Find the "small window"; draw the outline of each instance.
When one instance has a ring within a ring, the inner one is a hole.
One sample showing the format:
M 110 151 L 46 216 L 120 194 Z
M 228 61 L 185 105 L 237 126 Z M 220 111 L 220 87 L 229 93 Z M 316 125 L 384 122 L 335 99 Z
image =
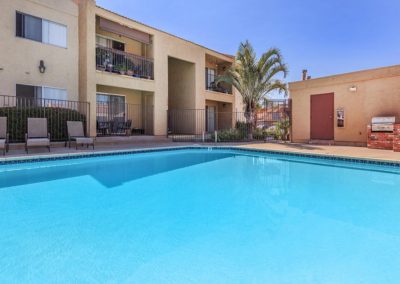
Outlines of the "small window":
M 18 12 L 16 12 L 16 36 L 33 40 L 62 47 L 67 47 L 67 30 L 66 26 L 53 22 L 29 15 Z
M 33 99 L 63 100 L 67 100 L 67 90 L 65 89 L 56 88 L 48 87 L 36 86 L 17 84 L 16 87 L 16 97 L 18 98 Z
M 96 44 L 103 47 L 110 48 L 112 47 L 112 41 L 106 38 L 99 35 L 97 35 L 96 38 Z
M 62 47 L 67 47 L 67 30 L 65 26 L 50 21 L 44 20 L 43 19 L 42 28 L 43 43 L 46 43 Z
M 42 99 L 55 100 L 67 100 L 67 91 L 66 89 L 62 89 L 49 87 L 43 87 L 42 92 Z
M 207 89 L 209 89 L 213 88 L 215 84 L 216 74 L 216 70 L 211 68 L 206 68 L 206 85 Z
M 41 93 L 40 87 L 28 85 L 17 84 L 16 87 L 16 96 L 17 98 L 21 98 L 32 99 L 40 97 L 40 93 Z
M 124 51 L 125 49 L 125 44 L 121 42 L 115 41 L 113 40 L 112 44 L 112 48 L 117 50 Z
M 16 34 L 17 36 L 37 41 L 41 42 L 42 40 L 42 19 L 33 16 L 22 14 L 17 12 L 16 23 Z
M 281 113 L 279 112 L 273 112 L 272 115 L 272 120 L 277 121 L 281 119 Z

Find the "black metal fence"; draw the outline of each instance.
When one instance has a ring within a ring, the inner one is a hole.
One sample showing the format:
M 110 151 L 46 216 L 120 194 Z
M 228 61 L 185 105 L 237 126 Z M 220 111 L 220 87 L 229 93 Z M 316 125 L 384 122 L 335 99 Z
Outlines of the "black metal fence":
M 148 79 L 154 79 L 153 64 L 153 60 L 129 53 L 122 51 L 97 45 L 96 48 L 96 69 L 130 76 Z
M 30 98 L 11 96 L 1 96 L 0 97 L 0 117 L 7 117 L 7 132 L 9 135 L 9 140 L 11 143 L 16 142 L 25 142 L 25 134 L 27 131 L 27 118 L 47 118 L 48 126 L 48 130 L 50 134 L 51 141 L 67 141 L 67 121 L 82 121 L 84 125 L 84 129 L 87 129 L 89 122 L 89 103 L 85 102 L 61 100 L 37 98 Z
M 145 134 L 149 135 L 153 134 L 153 106 L 149 106 L 133 104 L 121 103 L 97 102 L 96 107 L 96 124 L 97 136 L 126 135 L 138 135 Z
M 168 136 L 178 142 L 229 142 L 259 140 L 271 140 L 280 139 L 285 140 L 289 139 L 289 131 L 291 123 L 291 104 L 290 100 L 269 101 L 264 107 L 253 114 L 242 112 L 219 112 L 211 109 L 177 109 L 168 111 Z

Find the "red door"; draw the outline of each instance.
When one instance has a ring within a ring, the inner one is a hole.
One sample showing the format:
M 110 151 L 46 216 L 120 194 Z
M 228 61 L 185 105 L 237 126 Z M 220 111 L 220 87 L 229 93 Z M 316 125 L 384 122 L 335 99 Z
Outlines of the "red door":
M 313 95 L 311 97 L 311 139 L 320 140 L 334 140 L 334 118 L 333 120 L 334 112 L 334 93 L 329 93 L 325 94 Z

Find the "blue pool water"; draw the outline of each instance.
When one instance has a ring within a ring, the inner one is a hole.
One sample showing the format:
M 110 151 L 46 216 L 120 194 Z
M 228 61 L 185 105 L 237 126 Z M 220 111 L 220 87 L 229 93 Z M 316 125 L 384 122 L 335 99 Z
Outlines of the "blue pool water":
M 373 166 L 344 162 L 222 150 L 196 150 L 192 149 L 116 156 L 98 157 L 0 166 L 0 283 L 248 283 L 400 283 L 400 170 L 393 167 Z

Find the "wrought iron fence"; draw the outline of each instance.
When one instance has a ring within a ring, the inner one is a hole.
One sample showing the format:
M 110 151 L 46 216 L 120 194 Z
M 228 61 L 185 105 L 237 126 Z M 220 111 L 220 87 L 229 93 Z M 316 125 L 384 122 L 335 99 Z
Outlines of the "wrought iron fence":
M 136 77 L 150 79 L 154 79 L 153 70 L 153 60 L 148 58 L 143 57 L 133 54 L 118 50 L 97 45 L 96 48 L 96 68 L 100 70 Z
M 207 109 L 176 109 L 168 111 L 168 136 L 178 142 L 227 142 L 274 139 L 289 139 L 288 134 L 284 131 L 289 131 L 291 119 L 291 104 L 289 100 L 284 100 L 280 101 L 271 101 L 263 108 L 253 114 L 242 112 L 220 112 Z
M 149 106 L 133 104 L 121 103 L 97 102 L 96 105 L 96 118 L 97 136 L 126 135 L 136 135 L 145 134 L 149 135 L 153 134 L 153 106 Z
M 51 141 L 67 141 L 67 121 L 82 121 L 85 129 L 89 132 L 89 109 L 89 103 L 85 102 L 61 100 L 37 98 L 31 98 L 0 95 L 0 117 L 7 117 L 7 131 L 9 135 L 9 140 L 11 143 L 18 142 L 24 142 L 27 129 L 27 118 L 47 118 L 48 126 L 48 130 L 50 134 Z

